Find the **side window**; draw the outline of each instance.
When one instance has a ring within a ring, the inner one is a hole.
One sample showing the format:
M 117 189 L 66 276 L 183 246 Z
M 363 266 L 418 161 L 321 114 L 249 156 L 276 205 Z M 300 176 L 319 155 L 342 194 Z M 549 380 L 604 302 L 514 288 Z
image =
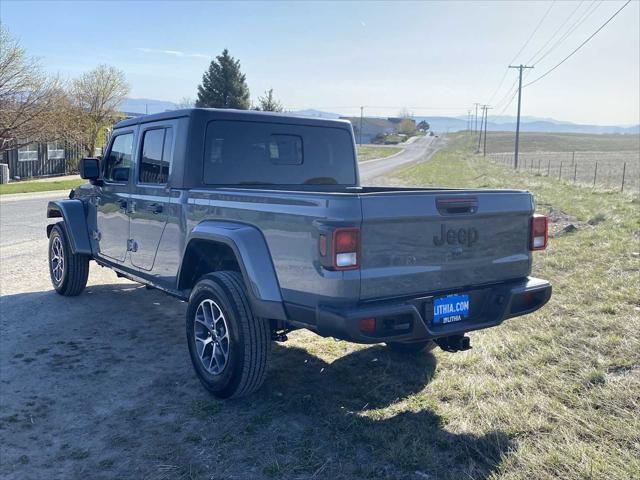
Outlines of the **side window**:
M 114 137 L 108 157 L 105 159 L 104 172 L 104 179 L 108 181 L 119 182 L 127 182 L 128 180 L 132 165 L 133 137 L 133 133 L 126 133 Z
M 148 184 L 167 184 L 171 160 L 172 134 L 172 128 L 161 128 L 157 129 L 147 130 L 144 134 L 143 139 L 138 182 Z

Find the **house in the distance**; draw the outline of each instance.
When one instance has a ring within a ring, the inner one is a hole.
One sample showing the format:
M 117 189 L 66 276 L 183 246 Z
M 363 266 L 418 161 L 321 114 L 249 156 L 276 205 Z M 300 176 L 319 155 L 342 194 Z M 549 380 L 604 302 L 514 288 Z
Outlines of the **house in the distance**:
M 371 143 L 374 138 L 386 135 L 390 135 L 398 132 L 398 129 L 404 118 L 398 117 L 389 117 L 385 118 L 377 117 L 339 117 L 351 122 L 354 131 L 355 137 L 357 143 Z

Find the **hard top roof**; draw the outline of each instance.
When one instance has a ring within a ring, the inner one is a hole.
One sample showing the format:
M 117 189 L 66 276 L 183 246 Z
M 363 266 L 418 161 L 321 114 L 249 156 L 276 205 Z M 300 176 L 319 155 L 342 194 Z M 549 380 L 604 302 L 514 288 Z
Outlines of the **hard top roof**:
M 331 127 L 346 128 L 350 128 L 350 122 L 346 120 L 325 119 L 290 115 L 286 113 L 249 110 L 223 109 L 210 108 L 188 108 L 135 117 L 118 122 L 114 127 L 116 129 L 146 123 L 179 118 L 186 117 L 197 117 L 207 121 L 216 119 L 223 120 L 262 121 L 280 123 L 291 123 L 299 125 L 322 126 Z

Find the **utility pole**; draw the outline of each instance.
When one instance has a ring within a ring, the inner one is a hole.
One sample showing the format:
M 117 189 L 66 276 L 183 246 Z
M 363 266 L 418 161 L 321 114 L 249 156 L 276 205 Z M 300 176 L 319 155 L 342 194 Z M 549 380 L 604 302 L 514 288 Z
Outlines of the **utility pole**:
M 475 103 L 473 104 L 475 107 L 475 125 L 474 132 L 477 132 L 478 125 L 477 123 L 478 109 L 479 103 Z
M 480 152 L 480 146 L 482 138 L 482 133 L 487 105 L 484 105 L 481 107 L 483 111 L 481 117 L 481 121 L 480 128 L 478 136 L 478 142 L 476 152 L 475 151 L 476 154 Z
M 515 68 L 519 69 L 519 77 L 518 98 L 517 119 L 516 132 L 515 143 L 514 164 L 514 168 L 517 169 L 518 167 L 519 143 L 520 116 L 521 112 L 521 103 L 522 81 L 522 75 L 523 69 L 531 69 L 535 67 L 531 66 L 526 66 L 521 64 L 518 66 L 511 66 L 510 64 L 508 68 Z
M 485 112 L 484 133 L 483 158 L 484 157 L 486 157 L 486 150 L 487 134 L 488 114 L 488 110 L 493 108 L 487 105 L 486 105 L 484 106 Z
M 361 113 L 360 118 L 360 123 L 359 140 L 359 144 L 362 145 L 362 138 L 363 120 L 363 111 L 364 107 L 362 105 L 360 108 Z

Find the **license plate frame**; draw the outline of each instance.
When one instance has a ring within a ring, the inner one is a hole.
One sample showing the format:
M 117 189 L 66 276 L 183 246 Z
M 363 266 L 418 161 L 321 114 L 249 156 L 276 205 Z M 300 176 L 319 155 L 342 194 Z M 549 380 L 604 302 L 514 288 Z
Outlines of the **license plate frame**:
M 435 297 L 433 301 L 433 313 L 432 324 L 435 326 L 441 326 L 453 323 L 461 322 L 469 318 L 470 310 L 470 295 L 467 293 L 461 293 L 459 294 L 453 294 L 440 297 Z

